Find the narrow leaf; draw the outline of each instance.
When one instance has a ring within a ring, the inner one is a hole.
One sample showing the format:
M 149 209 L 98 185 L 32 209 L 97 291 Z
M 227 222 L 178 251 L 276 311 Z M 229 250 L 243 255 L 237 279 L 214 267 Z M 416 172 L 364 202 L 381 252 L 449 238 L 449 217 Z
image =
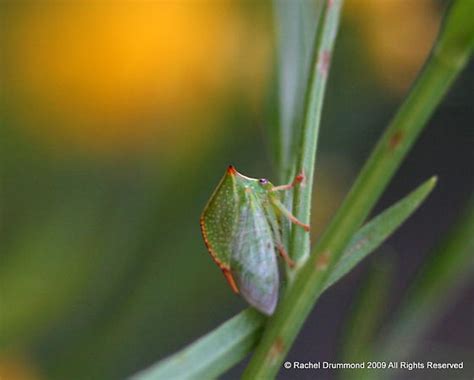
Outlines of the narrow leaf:
M 207 379 L 214 378 L 237 363 L 254 347 L 260 336 L 265 317 L 252 309 L 247 309 L 237 315 L 184 349 L 168 358 L 161 361 L 149 368 L 135 375 L 131 379 L 136 380 L 171 379 Z
M 290 2 L 285 0 L 277 0 L 273 1 L 275 12 L 275 21 L 278 46 L 278 106 L 279 113 L 277 153 L 277 161 L 281 183 L 290 179 L 295 145 L 298 137 L 304 105 L 304 96 L 307 85 L 313 45 L 323 6 L 323 2 L 305 1 Z
M 297 172 L 305 174 L 305 186 L 296 187 L 293 194 L 293 206 L 292 211 L 298 220 L 309 225 L 310 221 L 311 200 L 318 142 L 325 92 L 331 64 L 331 59 L 337 34 L 343 0 L 334 1 L 320 2 L 325 7 L 323 12 L 312 52 L 312 58 L 305 97 L 305 105 L 299 142 L 298 156 L 295 163 Z M 289 253 L 292 259 L 297 262 L 304 262 L 310 253 L 310 236 L 300 229 L 292 229 L 289 247 Z M 289 277 L 290 282 L 293 277 L 291 271 Z
M 383 243 L 420 205 L 429 194 L 434 187 L 437 181 L 436 177 L 432 177 L 398 202 L 380 214 L 365 225 L 355 234 L 341 258 L 330 275 L 324 288 L 324 291 L 331 286 L 349 272 L 361 261 Z

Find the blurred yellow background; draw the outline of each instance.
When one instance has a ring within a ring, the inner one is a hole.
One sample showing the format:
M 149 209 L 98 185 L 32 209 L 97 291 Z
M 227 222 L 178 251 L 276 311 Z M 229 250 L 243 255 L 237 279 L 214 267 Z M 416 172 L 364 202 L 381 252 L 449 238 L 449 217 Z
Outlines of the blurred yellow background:
M 255 112 L 259 112 L 272 67 L 272 43 L 271 20 L 268 9 L 231 2 L 194 1 L 120 2 L 112 5 L 101 1 L 64 3 L 38 1 L 25 3 L 2 3 L 3 11 L 5 59 L 3 73 L 9 105 L 15 110 L 14 116 L 16 123 L 27 131 L 28 135 L 62 152 L 80 151 L 88 155 L 105 154 L 126 154 L 147 151 L 167 155 L 194 154 L 222 133 L 223 113 L 236 96 L 241 97 Z M 413 2 L 402 0 L 353 0 L 346 3 L 346 16 L 366 41 L 369 67 L 388 90 L 397 93 L 405 91 L 411 83 L 427 54 L 434 39 L 439 21 L 439 12 L 432 1 L 424 0 Z
M 0 277 L 3 281 L 0 330 L 0 380 L 55 379 L 119 379 L 183 345 L 242 308 L 244 304 L 230 293 L 202 245 L 197 221 L 203 205 L 229 162 L 251 176 L 273 176 L 268 129 L 277 124 L 275 28 L 271 2 L 187 1 L 110 1 L 106 2 L 4 1 L 0 4 L 2 58 L 0 106 L 3 150 L 0 157 L 6 164 L 2 176 Z M 323 121 L 321 157 L 317 177 L 313 223 L 317 235 L 339 204 L 359 164 L 393 108 L 405 94 L 427 56 L 439 26 L 442 10 L 435 0 L 347 0 Z
M 180 155 L 193 153 L 219 132 L 218 121 L 222 119 L 222 110 L 237 94 L 245 93 L 244 98 L 256 110 L 261 104 L 263 90 L 268 77 L 271 49 L 271 30 L 268 16 L 259 11 L 252 15 L 237 3 L 227 2 L 164 1 L 160 2 L 121 2 L 114 4 L 98 2 L 44 3 L 4 6 L 6 61 L 6 82 L 9 94 L 14 99 L 19 124 L 27 129 L 28 133 L 62 151 L 81 150 L 88 154 L 105 153 L 121 154 L 153 149 L 157 153 Z

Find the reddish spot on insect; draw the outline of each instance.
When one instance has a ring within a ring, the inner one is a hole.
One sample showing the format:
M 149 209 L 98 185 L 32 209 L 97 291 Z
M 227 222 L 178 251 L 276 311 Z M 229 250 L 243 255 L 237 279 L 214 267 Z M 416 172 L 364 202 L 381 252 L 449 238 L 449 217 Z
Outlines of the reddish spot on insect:
M 216 264 L 222 269 L 222 264 L 217 258 L 211 247 L 208 239 L 207 234 L 204 223 L 204 218 L 201 217 L 200 220 L 200 226 L 203 238 L 206 246 Z
M 228 269 L 222 268 L 223 273 L 230 286 L 234 292 L 238 294 L 239 292 L 239 290 L 233 277 L 231 273 Z
M 321 271 L 326 269 L 329 263 L 329 252 L 326 251 L 322 253 L 316 258 L 316 269 Z
M 389 144 L 390 149 L 393 150 L 397 148 L 402 140 L 404 136 L 402 131 L 397 131 L 390 137 Z
M 212 248 L 210 244 L 207 236 L 207 232 L 204 225 L 204 219 L 200 217 L 200 225 L 203 238 L 206 246 L 213 260 L 218 266 L 222 271 L 225 277 L 232 289 L 236 293 L 240 293 L 237 286 L 228 267 L 223 263 L 219 260 L 216 254 Z
M 227 170 L 227 173 L 231 175 L 235 175 L 237 172 L 234 166 L 230 165 Z
M 325 50 L 320 53 L 318 61 L 318 67 L 320 72 L 323 76 L 327 76 L 331 59 L 331 55 L 330 51 L 326 50 Z

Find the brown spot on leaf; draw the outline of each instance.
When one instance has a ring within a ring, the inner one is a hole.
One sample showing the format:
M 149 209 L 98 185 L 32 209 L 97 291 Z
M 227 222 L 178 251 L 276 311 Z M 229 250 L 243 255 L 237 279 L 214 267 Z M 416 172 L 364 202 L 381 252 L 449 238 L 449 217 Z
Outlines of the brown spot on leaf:
M 227 170 L 227 173 L 230 175 L 235 175 L 237 172 L 234 166 L 230 165 Z
M 326 269 L 329 263 L 329 253 L 330 252 L 326 251 L 317 256 L 315 265 L 317 270 L 321 271 Z
M 278 336 L 272 346 L 269 352 L 270 360 L 272 360 L 277 357 L 282 353 L 284 352 L 285 348 L 283 340 L 280 336 Z
M 325 50 L 320 53 L 320 54 L 318 58 L 318 67 L 320 72 L 323 76 L 327 76 L 331 59 L 331 55 L 330 51 L 326 50 Z
M 402 131 L 397 131 L 390 137 L 389 142 L 389 148 L 392 150 L 396 149 L 398 147 L 404 136 Z

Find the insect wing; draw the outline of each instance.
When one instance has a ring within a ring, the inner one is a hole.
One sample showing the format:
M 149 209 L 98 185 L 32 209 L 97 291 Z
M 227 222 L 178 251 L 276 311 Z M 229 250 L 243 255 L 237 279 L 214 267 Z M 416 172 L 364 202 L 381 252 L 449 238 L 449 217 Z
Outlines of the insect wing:
M 270 315 L 274 312 L 278 298 L 279 276 L 274 244 L 271 229 L 260 201 L 251 194 L 245 194 L 245 201 L 240 204 L 237 221 L 237 229 L 233 241 L 233 247 L 231 257 L 231 269 L 240 291 L 244 298 L 254 307 L 265 314 Z
M 238 202 L 235 180 L 233 173 L 227 172 L 216 189 L 208 203 L 201 217 L 200 223 L 203 237 L 207 247 L 212 257 L 221 269 L 226 270 L 230 270 L 230 260 L 234 231 L 236 227 L 236 214 Z

